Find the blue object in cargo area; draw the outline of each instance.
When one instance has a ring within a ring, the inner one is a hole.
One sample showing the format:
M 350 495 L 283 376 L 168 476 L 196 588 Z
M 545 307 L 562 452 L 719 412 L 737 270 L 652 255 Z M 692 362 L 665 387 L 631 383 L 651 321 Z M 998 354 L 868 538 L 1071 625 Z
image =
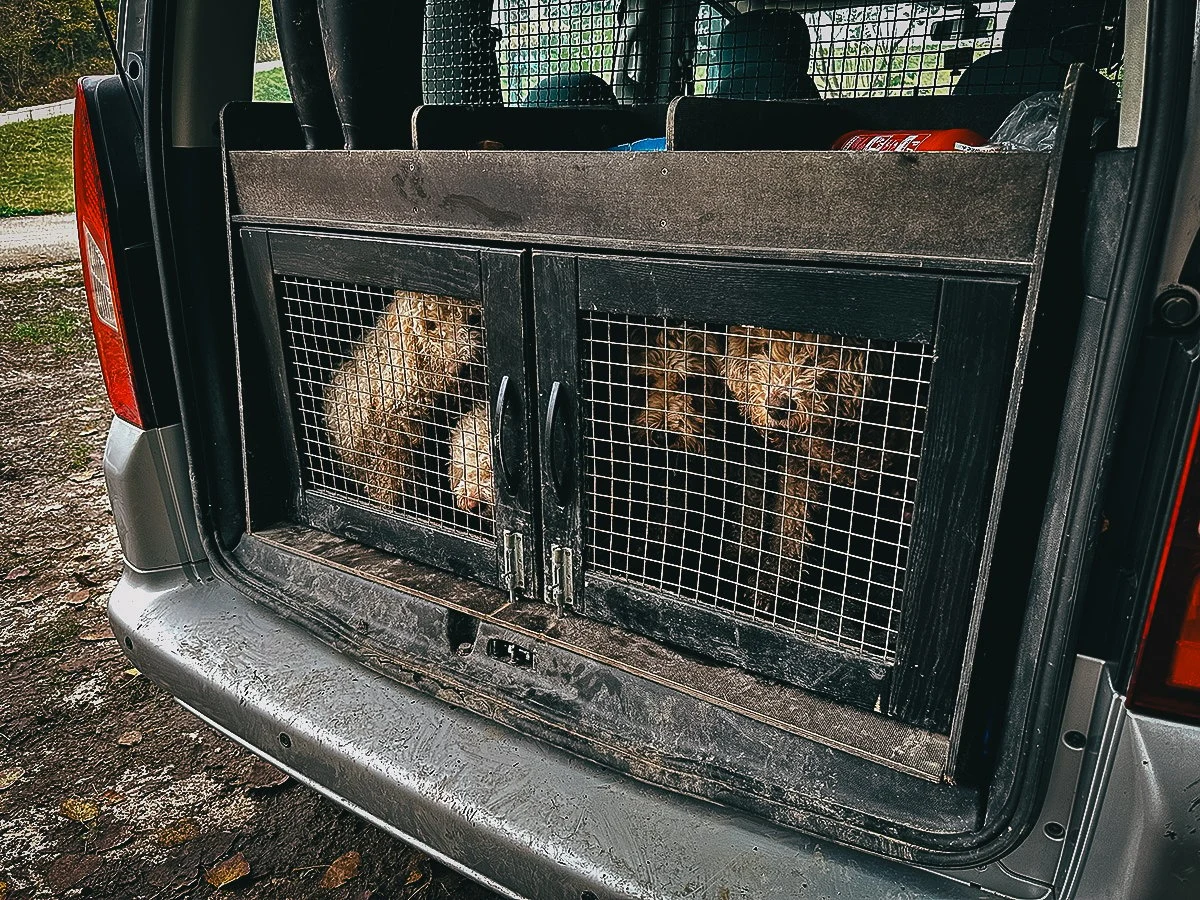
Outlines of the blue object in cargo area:
M 615 151 L 664 151 L 667 149 L 665 137 L 652 137 L 643 139 L 629 143 L 620 144 L 608 149 Z

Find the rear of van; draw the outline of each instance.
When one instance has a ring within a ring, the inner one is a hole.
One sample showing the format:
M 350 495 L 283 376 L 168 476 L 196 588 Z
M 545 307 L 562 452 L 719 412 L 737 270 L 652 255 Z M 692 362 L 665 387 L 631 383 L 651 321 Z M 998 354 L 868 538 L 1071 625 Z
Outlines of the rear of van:
M 324 793 L 506 896 L 1190 897 L 1195 894 L 1200 701 L 1195 341 L 1199 329 L 1195 4 L 1173 0 L 954 3 L 438 0 L 412 5 L 275 0 L 289 102 L 251 101 L 256 9 L 230 0 L 128 0 L 121 9 L 121 75 L 81 82 L 76 111 L 76 200 L 94 330 L 115 415 L 105 466 L 127 565 L 109 614 L 131 660 L 204 720 Z

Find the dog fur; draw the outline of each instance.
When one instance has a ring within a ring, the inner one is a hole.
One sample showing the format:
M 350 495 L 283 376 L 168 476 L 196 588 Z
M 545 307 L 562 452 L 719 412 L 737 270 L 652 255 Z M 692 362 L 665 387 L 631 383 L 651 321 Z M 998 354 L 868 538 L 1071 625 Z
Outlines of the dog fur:
M 415 454 L 420 450 L 436 411 L 458 403 L 463 378 L 483 360 L 481 310 L 478 305 L 430 294 L 399 290 L 346 362 L 334 376 L 325 394 L 325 417 L 331 445 L 343 464 L 348 477 L 360 484 L 367 497 L 383 505 L 396 506 L 406 493 Z
M 464 511 L 474 511 L 481 515 L 488 515 L 495 498 L 493 477 L 489 410 L 487 402 L 477 402 L 458 421 L 451 433 L 448 473 L 451 489 L 457 506 Z
M 701 452 L 708 431 L 720 416 L 717 407 L 725 402 L 718 372 L 723 349 L 717 336 L 707 331 L 676 328 L 653 328 L 645 343 L 634 347 L 630 355 L 631 380 L 638 386 L 645 385 L 631 423 L 631 435 L 641 443 L 693 452 Z
M 801 577 L 803 555 L 812 538 L 810 519 L 812 508 L 825 502 L 831 483 L 853 483 L 854 449 L 835 440 L 835 421 L 857 421 L 869 383 L 865 350 L 848 340 L 826 338 L 813 334 L 735 325 L 729 329 L 721 368 L 729 391 L 750 425 L 766 437 L 768 465 L 760 475 L 747 479 L 741 528 L 742 572 L 754 573 L 756 605 L 773 605 L 785 581 L 789 596 Z

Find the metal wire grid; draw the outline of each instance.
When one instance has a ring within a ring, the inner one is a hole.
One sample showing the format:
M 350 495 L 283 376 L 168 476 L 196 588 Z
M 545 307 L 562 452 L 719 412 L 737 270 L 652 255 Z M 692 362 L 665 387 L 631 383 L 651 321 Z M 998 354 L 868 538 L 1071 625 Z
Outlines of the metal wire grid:
M 583 315 L 582 323 L 588 466 L 586 554 L 593 572 L 784 632 L 820 638 L 868 658 L 890 661 L 894 657 L 933 356 L 926 345 L 771 331 L 769 340 L 734 344 L 730 336 L 762 335 L 762 331 L 629 316 Z M 735 371 L 730 361 L 743 356 L 751 365 Z
M 306 489 L 337 501 L 358 504 L 405 519 L 490 541 L 494 539 L 487 374 L 482 315 L 479 305 L 447 297 L 395 292 L 378 287 L 298 277 L 279 279 L 284 344 L 290 368 L 298 446 Z
M 638 18 L 653 7 L 670 22 L 695 16 L 695 39 L 687 65 L 693 73 L 686 90 L 697 93 L 785 100 L 799 95 L 790 72 L 797 67 L 811 76 L 812 95 L 827 98 L 946 94 L 971 62 L 1001 48 L 1014 0 L 979 0 L 972 11 L 968 5 L 938 5 L 915 2 L 834 7 L 828 4 L 788 3 L 705 2 L 694 4 L 684 1 L 643 8 L 630 0 L 493 0 L 489 41 L 494 41 L 503 104 L 565 105 L 602 103 L 619 76 L 636 80 L 655 77 L 646 69 L 643 51 L 619 52 L 623 32 L 640 27 Z M 976 21 L 991 20 L 991 27 L 935 41 L 934 29 L 973 12 Z M 545 79 L 570 73 L 589 73 L 608 84 L 597 93 L 594 86 L 547 90 Z M 427 47 L 426 86 L 439 84 L 439 70 L 456 63 L 436 46 Z M 460 8 L 452 3 L 443 4 L 444 15 L 470 20 L 479 16 L 479 0 L 465 0 Z M 1117 75 L 1116 67 L 1098 44 L 1091 63 Z M 1110 0 L 1104 17 L 1109 25 L 1118 21 L 1119 0 Z M 753 26 L 752 18 L 769 12 L 766 25 Z M 452 102 L 435 91 L 429 102 Z M 803 48 L 803 31 L 808 34 L 809 48 Z
M 553 0 L 496 0 L 493 10 L 493 24 L 501 33 L 497 49 L 502 94 L 505 105 L 520 105 L 530 100 L 531 93 L 544 78 L 571 73 L 589 73 L 602 78 L 611 86 L 616 38 L 618 0 L 592 0 L 588 2 L 564 2 Z M 572 101 L 565 96 L 555 95 L 554 102 L 569 105 Z M 573 102 L 582 104 L 591 98 L 581 97 Z
M 810 40 L 808 71 L 820 96 L 828 99 L 849 97 L 948 94 L 967 63 L 1001 47 L 1006 22 L 1015 0 L 986 0 L 976 3 L 979 17 L 992 17 L 995 31 L 977 39 L 935 42 L 931 34 L 936 22 L 963 15 L 963 7 L 939 7 L 916 2 L 832 9 L 802 9 Z M 712 6 L 702 6 L 697 30 L 699 38 L 695 71 L 695 94 L 720 93 L 723 84 L 714 64 L 722 48 L 721 38 L 729 19 Z M 749 33 L 725 42 L 727 53 L 751 54 L 757 51 L 752 42 L 763 38 Z M 752 85 L 740 85 L 737 91 L 744 94 L 759 94 Z

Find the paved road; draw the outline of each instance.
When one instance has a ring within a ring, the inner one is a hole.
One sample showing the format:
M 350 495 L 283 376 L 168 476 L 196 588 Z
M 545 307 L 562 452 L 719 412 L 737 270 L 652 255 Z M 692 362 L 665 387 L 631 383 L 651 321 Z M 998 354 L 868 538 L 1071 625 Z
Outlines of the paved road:
M 33 121 L 73 114 L 74 104 L 74 98 L 52 103 L 24 107 L 0 113 L 0 125 L 8 124 L 14 122 Z
M 0 218 L 0 272 L 11 270 L 25 269 L 63 263 L 78 259 L 78 239 L 74 214 L 8 218 Z

